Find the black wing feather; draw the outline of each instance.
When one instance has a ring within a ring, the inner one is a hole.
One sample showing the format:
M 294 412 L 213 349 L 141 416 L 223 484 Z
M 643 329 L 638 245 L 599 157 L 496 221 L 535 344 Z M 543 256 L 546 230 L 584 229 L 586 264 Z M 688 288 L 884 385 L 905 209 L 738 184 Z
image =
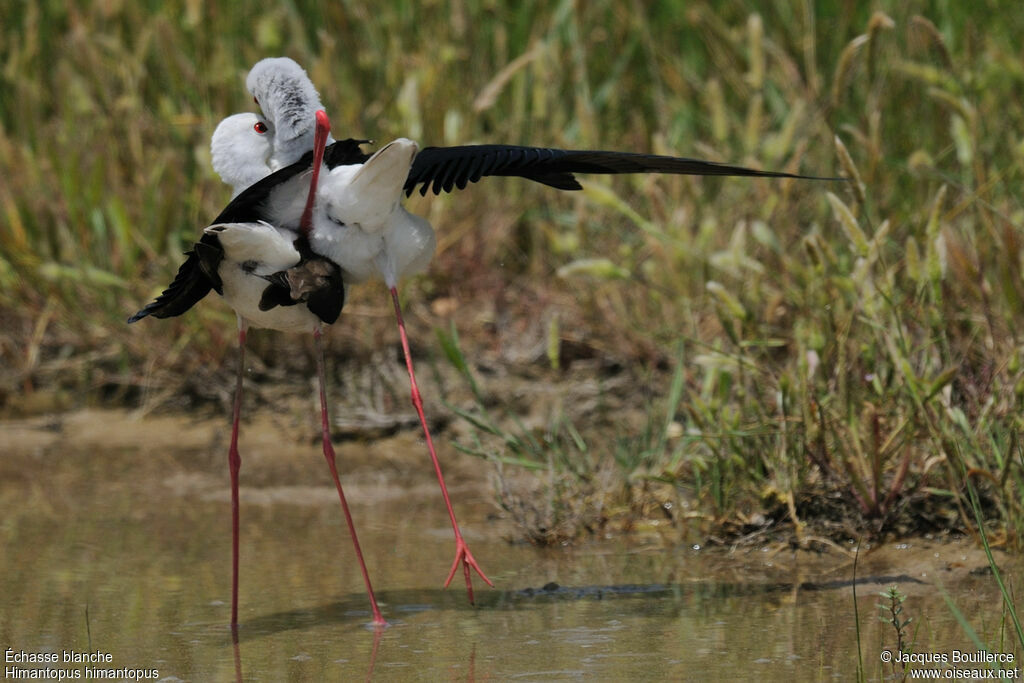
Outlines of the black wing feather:
M 487 176 L 503 161 L 502 157 L 503 155 L 496 150 L 485 153 L 483 156 L 484 160 L 477 176 L 477 180 Z
M 329 281 L 326 286 L 311 293 L 306 304 L 309 310 L 321 320 L 328 324 L 333 324 L 339 318 L 345 302 L 345 294 L 343 278 L 340 267 L 335 266 L 329 277 Z
M 331 169 L 339 165 L 363 164 L 372 156 L 361 151 L 361 145 L 373 143 L 369 140 L 346 139 L 332 144 L 325 149 L 324 162 Z M 312 152 L 309 152 L 300 162 L 304 161 L 306 167 L 312 164 Z
M 582 188 L 573 175 L 577 173 L 607 174 L 660 173 L 688 175 L 743 176 L 831 180 L 837 178 L 822 178 L 782 172 L 757 170 L 738 166 L 682 157 L 594 150 L 570 150 L 502 145 L 472 145 L 451 147 L 427 147 L 420 151 L 415 158 L 404 188 L 408 196 L 418 188 L 423 196 L 431 189 L 435 194 L 451 191 L 453 187 L 461 188 L 486 176 L 517 176 L 564 190 L 578 190 Z
M 262 295 L 258 306 L 260 311 L 267 311 L 279 306 L 291 306 L 298 302 L 291 300 L 290 289 L 287 282 L 280 282 L 276 280 L 271 280 Z M 282 271 L 279 275 L 284 275 L 284 271 Z
M 443 173 L 439 174 L 435 185 L 439 182 L 444 192 L 451 192 L 459 175 L 465 175 L 465 170 L 460 168 L 455 163 L 449 163 L 447 168 Z
M 205 234 L 200 241 L 188 252 L 173 281 L 156 299 L 128 319 L 129 324 L 151 315 L 157 318 L 167 318 L 183 314 L 208 294 L 211 289 L 222 292 L 222 285 L 216 269 L 223 258 L 223 251 L 216 236 Z
M 459 178 L 457 182 L 457 186 L 460 190 L 465 188 L 467 184 L 471 182 L 476 183 L 482 176 L 481 171 L 485 158 L 482 154 L 473 158 L 467 166 L 467 171 L 464 177 Z

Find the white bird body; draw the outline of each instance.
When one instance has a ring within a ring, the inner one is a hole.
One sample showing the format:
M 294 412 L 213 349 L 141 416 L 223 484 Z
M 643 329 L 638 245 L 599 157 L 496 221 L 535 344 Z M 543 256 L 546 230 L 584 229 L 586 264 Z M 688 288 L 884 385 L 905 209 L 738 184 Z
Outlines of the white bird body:
M 381 278 L 390 289 L 400 278 L 423 270 L 432 258 L 436 244 L 434 230 L 426 220 L 410 213 L 401 205 L 404 184 L 418 147 L 414 141 L 400 138 L 384 146 L 363 164 L 339 166 L 330 171 L 318 190 L 317 202 L 314 208 L 314 227 L 311 243 L 312 250 L 340 264 L 347 282 L 358 283 L 374 278 Z
M 408 213 L 400 203 L 405 182 L 419 146 L 403 137 L 383 147 L 364 164 L 341 165 L 331 170 L 322 167 L 323 179 L 317 193 L 310 244 L 313 251 L 340 264 L 347 284 L 379 278 L 390 288 L 402 277 L 422 271 L 430 262 L 437 244 L 433 229 L 426 220 Z M 216 128 L 210 145 L 215 169 L 224 182 L 232 186 L 235 195 L 269 174 L 296 161 L 313 147 L 313 112 L 322 108 L 318 94 L 306 72 L 293 60 L 283 57 L 264 59 L 254 65 L 246 79 L 247 88 L 266 115 L 266 120 L 252 114 L 237 114 L 226 118 Z M 303 173 L 274 188 L 262 211 L 270 225 L 297 227 L 305 207 L 308 173 Z
M 331 259 L 341 266 L 347 283 L 357 283 L 380 277 L 388 287 L 395 286 L 400 278 L 425 270 L 437 246 L 434 231 L 427 221 L 406 211 L 399 203 L 418 145 L 402 137 L 383 147 L 364 164 L 343 165 L 323 174 L 314 210 L 311 246 L 314 252 Z M 273 132 L 272 137 L 257 139 L 250 128 L 241 125 L 234 135 L 239 164 L 263 155 L 263 145 L 269 143 L 271 148 L 267 168 L 257 161 L 253 173 L 267 174 L 300 159 L 313 145 L 313 112 L 322 108 L 318 93 L 305 71 L 290 58 L 266 58 L 254 65 L 247 77 L 246 86 L 263 111 Z M 287 186 L 276 189 L 267 207 L 269 221 L 276 225 L 295 225 L 303 210 L 307 184 L 296 178 Z
M 435 231 L 426 220 L 410 213 L 401 204 L 404 184 L 419 146 L 413 141 L 401 137 L 383 147 L 364 163 L 338 166 L 331 170 L 321 166 L 322 179 L 318 190 L 313 216 L 312 250 L 338 263 L 348 284 L 379 278 L 389 287 L 396 285 L 399 279 L 422 271 L 428 266 L 436 247 Z M 275 123 L 247 113 L 227 117 L 217 127 L 210 143 L 214 168 L 225 183 L 233 186 L 234 196 L 272 172 L 269 159 L 275 156 Z M 297 226 L 305 206 L 310 171 L 299 174 L 274 189 L 265 207 L 266 222 L 275 226 Z M 297 234 L 285 228 L 278 228 L 294 240 Z
M 216 267 L 221 282 L 223 298 L 247 326 L 290 332 L 309 332 L 321 321 L 305 306 L 278 306 L 265 310 L 259 307 L 270 275 L 293 268 L 302 259 L 294 244 L 299 234 L 295 230 L 280 226 L 297 226 L 304 208 L 310 173 L 302 173 L 276 190 L 270 203 L 266 221 L 219 224 L 207 227 L 203 233 L 217 238 L 225 255 Z M 233 197 L 272 172 L 269 161 L 273 153 L 273 125 L 254 113 L 242 113 L 227 117 L 217 126 L 211 139 L 211 155 L 214 169 L 225 183 L 233 187 Z
M 300 264 L 301 256 L 293 244 L 298 235 L 290 230 L 278 228 L 264 221 L 252 223 L 234 223 L 213 225 L 204 229 L 204 233 L 218 237 L 224 256 L 216 269 L 221 282 L 223 297 L 245 324 L 252 327 L 264 328 L 287 332 L 309 332 L 325 324 L 304 305 L 278 306 L 265 310 L 260 305 L 272 275 L 291 269 Z

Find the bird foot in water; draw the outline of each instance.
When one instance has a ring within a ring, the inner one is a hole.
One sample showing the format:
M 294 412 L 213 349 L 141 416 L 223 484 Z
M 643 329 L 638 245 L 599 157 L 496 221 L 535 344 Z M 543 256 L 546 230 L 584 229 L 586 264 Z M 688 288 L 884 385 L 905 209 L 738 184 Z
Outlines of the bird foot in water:
M 448 576 L 444 584 L 445 589 L 449 586 L 460 564 L 462 564 L 470 604 L 475 604 L 474 599 L 474 595 L 471 577 L 471 569 L 475 571 L 489 586 L 494 587 L 493 583 L 482 571 L 460 534 L 456 539 L 456 555 Z

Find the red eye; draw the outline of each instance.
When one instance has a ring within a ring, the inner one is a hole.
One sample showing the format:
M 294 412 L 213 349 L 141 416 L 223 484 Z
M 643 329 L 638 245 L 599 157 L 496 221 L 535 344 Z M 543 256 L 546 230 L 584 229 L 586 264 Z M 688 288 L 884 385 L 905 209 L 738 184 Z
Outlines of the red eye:
M 253 100 L 256 105 L 259 106 L 260 106 L 257 98 L 255 97 L 257 96 L 253 96 Z
M 258 133 L 262 134 L 266 133 L 268 129 L 266 125 L 263 122 L 259 121 L 254 124 L 254 130 Z

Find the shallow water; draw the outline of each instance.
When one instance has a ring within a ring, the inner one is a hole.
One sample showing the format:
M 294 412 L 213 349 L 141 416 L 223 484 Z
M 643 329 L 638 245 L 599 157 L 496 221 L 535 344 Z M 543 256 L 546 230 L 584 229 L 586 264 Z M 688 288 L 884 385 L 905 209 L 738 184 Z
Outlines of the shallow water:
M 0 643 L 11 655 L 69 651 L 103 653 L 111 662 L 49 665 L 83 674 L 88 668 L 157 670 L 159 680 L 234 680 L 239 670 L 246 681 L 395 680 L 850 680 L 855 677 L 858 654 L 850 559 L 838 552 L 825 556 L 774 549 L 737 552 L 703 550 L 653 537 L 594 541 L 575 548 L 539 549 L 502 540 L 510 529 L 494 516 L 482 463 L 442 450 L 464 531 L 474 553 L 497 586 L 492 590 L 476 580 L 477 607 L 468 604 L 461 576 L 441 589 L 453 552 L 450 528 L 424 450 L 414 437 L 341 445 L 338 458 L 378 598 L 390 627 L 379 633 L 368 627 L 369 608 L 334 492 L 316 442 L 296 438 L 289 424 L 250 424 L 243 431 L 241 620 L 237 649 L 227 626 L 230 609 L 230 528 L 224 443 L 220 421 L 139 420 L 122 413 L 84 413 L 56 419 L 0 424 L 6 448 L 0 458 L 3 558 L 0 568 Z M 904 606 L 916 652 L 977 651 L 935 587 L 941 584 L 992 651 L 1013 652 L 1010 631 L 1000 646 L 1000 602 L 992 576 L 972 574 L 985 560 L 970 543 L 942 544 L 923 540 L 863 554 L 858 574 L 891 578 L 858 587 L 862 659 L 872 679 L 892 673 L 879 662 L 881 651 L 895 647 L 893 629 L 880 623 L 877 592 L 894 580 L 909 597 Z M 31 670 L 45 665 L 7 661 L 4 666 Z M 1011 579 L 1018 564 L 999 555 Z

